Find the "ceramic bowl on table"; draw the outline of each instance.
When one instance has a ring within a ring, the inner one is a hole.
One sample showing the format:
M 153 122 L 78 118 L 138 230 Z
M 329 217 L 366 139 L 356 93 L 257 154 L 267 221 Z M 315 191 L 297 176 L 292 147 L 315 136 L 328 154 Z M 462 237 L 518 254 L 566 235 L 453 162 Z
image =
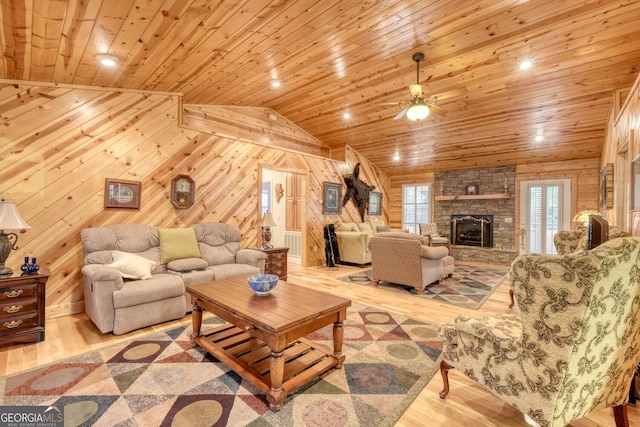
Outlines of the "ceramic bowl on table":
M 259 274 L 248 277 L 248 282 L 250 286 L 255 292 L 258 296 L 268 295 L 273 288 L 277 285 L 279 277 L 277 275 L 269 274 Z

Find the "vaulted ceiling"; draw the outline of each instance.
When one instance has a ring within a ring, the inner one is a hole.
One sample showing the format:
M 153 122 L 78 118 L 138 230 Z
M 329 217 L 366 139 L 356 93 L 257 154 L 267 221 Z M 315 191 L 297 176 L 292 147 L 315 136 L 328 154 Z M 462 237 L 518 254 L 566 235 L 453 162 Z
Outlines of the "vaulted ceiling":
M 225 1 L 193 0 L 1 0 L 0 78 L 175 92 L 184 93 L 184 103 L 265 107 L 272 108 L 332 148 L 350 145 L 389 174 L 522 164 L 599 157 L 614 92 L 630 88 L 640 71 L 640 1 L 546 0 L 436 0 L 432 1 L 354 0 L 247 0 Z M 419 50 L 427 57 L 420 65 L 420 82 L 427 96 L 467 87 L 468 94 L 436 101 L 447 115 L 432 114 L 424 121 L 393 120 L 403 107 L 397 104 L 411 100 L 408 85 L 416 82 L 416 65 L 411 56 Z M 96 58 L 106 53 L 119 59 L 116 68 L 101 67 Z M 524 59 L 532 60 L 532 68 L 521 71 L 517 66 Z M 279 89 L 271 86 L 273 79 L 281 82 Z

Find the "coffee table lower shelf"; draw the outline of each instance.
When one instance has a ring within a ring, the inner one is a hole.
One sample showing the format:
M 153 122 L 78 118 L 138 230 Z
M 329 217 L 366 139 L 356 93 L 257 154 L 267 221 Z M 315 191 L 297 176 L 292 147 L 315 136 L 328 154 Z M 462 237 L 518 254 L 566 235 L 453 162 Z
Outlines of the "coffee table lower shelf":
M 280 405 L 271 405 L 271 409 L 276 410 L 280 409 L 285 398 L 292 392 L 335 366 L 341 367 L 344 360 L 344 354 L 337 359 L 331 349 L 304 338 L 300 338 L 287 346 L 283 354 L 284 360 L 284 369 L 281 390 L 275 390 L 271 388 L 272 380 L 271 364 L 272 354 L 271 349 L 263 342 L 249 333 L 231 324 L 227 323 L 211 330 L 203 331 L 197 336 L 192 337 L 192 341 L 201 347 L 266 394 L 269 402 L 278 402 Z

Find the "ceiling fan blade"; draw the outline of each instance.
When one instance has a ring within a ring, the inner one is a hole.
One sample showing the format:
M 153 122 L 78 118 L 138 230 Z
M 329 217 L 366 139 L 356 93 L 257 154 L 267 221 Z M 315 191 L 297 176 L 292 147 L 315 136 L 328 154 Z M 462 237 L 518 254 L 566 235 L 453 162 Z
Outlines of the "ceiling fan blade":
M 432 94 L 431 99 L 436 100 L 442 100 L 464 95 L 468 93 L 468 88 L 464 88 L 456 89 L 445 92 L 438 94 L 433 95 Z
M 438 106 L 434 104 L 430 104 L 428 105 L 430 112 L 431 112 L 435 114 L 442 115 L 446 115 L 446 110 L 445 110 Z
M 408 109 L 405 109 L 402 111 L 397 115 L 392 119 L 394 120 L 398 120 L 402 118 L 406 115 Z
M 417 84 L 410 84 L 409 87 L 412 97 L 422 97 L 422 89 L 421 85 Z

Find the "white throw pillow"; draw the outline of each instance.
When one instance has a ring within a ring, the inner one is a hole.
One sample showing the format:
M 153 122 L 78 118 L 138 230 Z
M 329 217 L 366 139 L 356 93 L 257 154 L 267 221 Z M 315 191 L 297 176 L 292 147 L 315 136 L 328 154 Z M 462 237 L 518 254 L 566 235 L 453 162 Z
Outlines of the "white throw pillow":
M 125 252 L 117 251 L 112 251 L 112 263 L 105 265 L 118 270 L 123 278 L 136 279 L 148 279 L 152 278 L 151 272 L 156 266 L 156 262 L 150 260 L 141 256 Z

